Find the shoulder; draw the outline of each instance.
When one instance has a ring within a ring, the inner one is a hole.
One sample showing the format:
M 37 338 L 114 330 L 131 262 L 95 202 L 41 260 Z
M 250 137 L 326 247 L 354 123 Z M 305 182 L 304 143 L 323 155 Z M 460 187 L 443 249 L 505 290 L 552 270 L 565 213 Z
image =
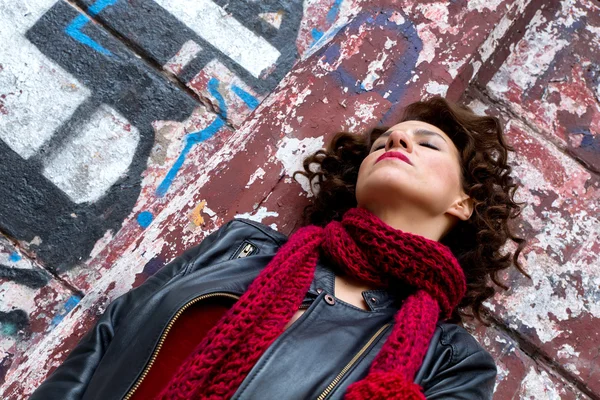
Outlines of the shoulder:
M 492 399 L 497 372 L 497 368 L 494 360 L 490 353 L 464 328 L 455 324 L 444 322 L 439 322 L 424 360 L 415 380 L 424 388 L 425 394 L 428 399 L 448 399 L 454 396 L 460 396 L 471 399 Z
M 210 249 L 219 254 L 223 261 L 227 259 L 242 258 L 250 255 L 267 254 L 274 254 L 287 240 L 287 236 L 266 225 L 259 222 L 244 218 L 233 218 L 208 235 L 199 245 L 190 250 L 194 253 L 192 256 L 199 255 Z
M 222 230 L 228 234 L 230 238 L 242 238 L 260 240 L 267 240 L 279 247 L 287 241 L 288 237 L 269 226 L 256 221 L 244 218 L 233 218 L 218 230 Z
M 250 219 L 244 218 L 233 218 L 226 224 L 233 228 L 244 230 L 249 233 L 256 235 L 262 235 L 267 237 L 280 244 L 284 244 L 287 240 L 287 236 L 281 233 L 274 229 L 270 226 L 264 224 Z
M 451 357 L 450 362 L 455 363 L 472 355 L 475 354 L 481 353 L 481 356 L 487 358 L 493 363 L 493 358 L 481 344 L 464 328 L 456 324 L 444 322 L 440 322 L 436 325 L 439 331 L 438 340 L 440 346 L 449 347 L 451 350 Z
M 233 218 L 216 229 L 197 244 L 184 251 L 173 263 L 180 265 L 175 272 L 181 272 L 181 277 L 211 266 L 218 267 L 222 271 L 224 263 L 251 256 L 255 260 L 254 264 L 265 264 L 287 240 L 287 236 L 261 223 L 246 218 Z M 233 269 L 240 267 L 240 263 L 229 263 Z

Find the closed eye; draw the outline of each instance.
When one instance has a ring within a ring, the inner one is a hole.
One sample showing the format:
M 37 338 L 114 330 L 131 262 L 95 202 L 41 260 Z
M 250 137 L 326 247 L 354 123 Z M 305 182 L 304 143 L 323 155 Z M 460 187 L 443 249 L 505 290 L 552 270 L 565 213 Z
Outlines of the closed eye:
M 428 142 L 421 142 L 423 143 L 419 143 L 419 145 L 433 149 L 439 151 L 440 149 L 432 144 Z M 375 151 L 376 151 L 380 149 L 385 148 L 385 145 L 379 145 L 372 150 Z
M 430 148 L 435 150 L 439 150 L 439 148 L 435 146 L 430 143 L 426 142 L 422 142 L 424 143 L 419 143 L 421 146 Z

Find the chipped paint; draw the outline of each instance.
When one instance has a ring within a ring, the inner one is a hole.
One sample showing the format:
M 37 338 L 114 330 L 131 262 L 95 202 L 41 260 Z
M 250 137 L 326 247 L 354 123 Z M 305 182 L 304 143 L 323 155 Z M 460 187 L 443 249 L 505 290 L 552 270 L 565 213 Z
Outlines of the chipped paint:
M 507 60 L 487 85 L 491 96 L 510 105 L 514 112 L 528 119 L 552 142 L 582 160 L 594 171 L 600 171 L 599 143 L 600 139 L 600 121 L 599 70 L 597 58 L 600 41 L 591 39 L 594 29 L 600 31 L 600 7 L 592 1 L 582 0 L 575 7 L 573 2 L 564 1 L 556 11 L 537 12 L 534 21 L 529 25 L 524 37 L 513 47 Z
M 498 113 L 497 107 L 475 100 L 469 104 L 501 117 L 510 140 L 517 152 L 509 159 L 515 174 L 523 185 L 518 200 L 526 203 L 523 213 L 525 234 L 529 241 L 523 257 L 524 267 L 532 277 L 532 282 L 520 280 L 513 282 L 510 293 L 499 293 L 486 305 L 505 320 L 509 327 L 520 332 L 563 365 L 575 376 L 583 376 L 594 371 L 594 365 L 597 354 L 596 344 L 599 338 L 590 327 L 595 326 L 600 318 L 600 306 L 597 300 L 600 283 L 598 250 L 600 241 L 600 185 L 596 177 L 537 132 L 533 131 L 517 118 L 510 118 Z M 587 385 L 596 386 L 595 380 L 587 380 Z
M 481 12 L 487 9 L 491 11 L 495 11 L 502 2 L 502 0 L 467 0 L 467 6 L 469 11 L 475 10 Z
M 441 33 L 445 33 L 452 28 L 449 24 L 449 11 L 446 1 L 442 2 L 438 2 L 419 4 L 416 5 L 415 9 L 420 12 L 423 16 L 425 18 L 434 24 L 429 26 L 432 28 L 434 27 Z M 456 27 L 453 27 L 451 33 L 456 33 Z
M 470 102 L 466 105 L 469 107 L 473 110 L 473 112 L 479 115 L 487 115 L 486 111 L 489 109 L 488 105 L 484 103 L 480 100 L 479 99 L 475 99 Z
M 586 13 L 584 9 L 579 7 L 578 1 L 574 0 L 564 0 L 560 2 L 562 14 L 567 16 L 564 22 L 566 27 L 570 28 L 576 22 L 580 20 L 586 16 Z
M 541 398 L 549 400 L 561 400 L 562 398 L 561 394 L 556 387 L 545 371 L 537 372 L 532 366 L 522 383 L 520 398 L 529 399 L 541 399 Z
M 459 72 L 459 71 L 468 60 L 471 56 L 472 55 L 467 55 L 461 59 L 453 60 L 449 59 L 445 64 L 446 64 L 448 68 L 448 72 L 453 80 L 457 76 Z M 476 73 L 476 71 L 473 75 L 473 77 Z
M 524 59 L 515 60 L 513 52 L 494 78 L 488 85 L 491 90 L 497 93 L 502 93 L 508 91 L 508 78 L 523 90 L 529 89 L 540 75 L 545 72 L 550 64 L 554 59 L 556 55 L 568 42 L 559 38 L 559 31 L 548 26 L 542 30 L 537 29 L 547 20 L 542 16 L 542 12 L 538 10 L 527 28 L 527 32 L 525 38 L 529 50 Z
M 419 54 L 417 61 L 416 66 L 418 66 L 423 62 L 431 63 L 436 55 L 436 50 L 438 47 L 438 36 L 432 31 L 430 26 L 426 24 L 417 24 L 417 30 L 419 37 L 423 43 L 423 50 Z
M 543 132 L 556 133 L 566 146 L 592 148 L 600 120 L 597 105 L 600 88 L 596 73 L 597 59 L 587 53 L 567 72 L 563 67 L 550 76 L 553 65 L 562 66 L 560 56 L 580 34 L 600 35 L 589 0 L 563 1 L 555 16 L 548 6 L 526 28 L 525 38 L 512 47 L 507 61 L 496 57 L 498 47 L 521 21 L 528 0 L 406 2 L 392 9 L 367 1 L 309 0 L 302 4 L 296 32 L 290 25 L 289 15 L 276 8 L 253 16 L 243 28 L 261 46 L 268 42 L 275 51 L 262 58 L 254 47 L 238 48 L 244 37 L 223 45 L 226 36 L 216 26 L 232 31 L 240 17 L 233 5 L 214 8 L 212 32 L 203 31 L 195 8 L 173 12 L 173 48 L 169 48 L 137 31 L 123 28 L 123 15 L 135 16 L 136 3 L 116 4 L 112 15 L 102 14 L 102 22 L 144 51 L 154 65 L 162 65 L 169 78 L 187 86 L 196 96 L 178 117 L 144 118 L 149 128 L 141 135 L 154 141 L 138 143 L 147 150 L 136 200 L 114 228 L 101 231 L 89 255 L 59 276 L 86 295 L 69 313 L 71 294 L 54 279 L 45 291 L 35 295 L 12 282 L 1 286 L 17 293 L 12 304 L 27 311 L 37 330 L 29 342 L 3 338 L 0 349 L 15 354 L 0 398 L 29 395 L 50 368 L 57 365 L 113 299 L 139 285 L 161 266 L 201 240 L 231 218 L 250 218 L 287 234 L 297 227 L 299 211 L 312 194 L 306 181 L 290 179 L 304 157 L 323 147 L 334 132 L 342 130 L 361 132 L 377 124 L 395 120 L 404 104 L 436 93 L 457 99 L 481 68 L 507 88 L 470 104 L 479 113 L 494 113 L 497 107 L 513 109 L 514 122 L 503 120 L 518 154 L 509 160 L 523 186 L 518 199 L 527 202 L 521 227 L 532 239 L 522 258 L 534 281 L 517 281 L 510 291 L 499 295 L 486 305 L 498 318 L 563 366 L 584 384 L 600 394 L 592 344 L 598 341 L 591 328 L 598 322 L 598 255 L 600 251 L 598 225 L 598 181 L 591 172 Z M 481 341 L 497 360 L 499 371 L 495 397 L 501 400 L 523 396 L 542 396 L 541 385 L 548 385 L 561 396 L 576 389 L 542 369 L 531 369 L 535 362 L 522 352 L 516 343 L 491 328 Z M 59 103 L 73 101 L 63 109 L 67 118 L 87 99 L 82 81 L 67 74 L 59 91 Z M 109 38 L 101 45 L 131 63 L 101 24 L 89 24 L 91 38 Z M 281 37 L 264 42 L 260 29 L 250 30 L 250 24 L 275 35 L 284 27 L 295 34 L 284 47 Z M 0 117 L 30 105 L 23 101 L 11 109 L 8 94 L 1 101 Z M 265 83 L 277 71 L 284 58 L 291 73 Z M 178 171 L 161 197 L 157 191 L 174 167 Z M 85 214 L 73 208 L 64 217 L 80 222 Z M 591 130 L 576 130 L 569 120 L 573 117 Z M 34 235 L 25 242 L 46 245 L 46 240 Z M 211 54 L 210 46 L 221 43 L 222 54 Z M 144 75 L 142 81 L 164 80 L 164 76 Z M 492 68 L 510 70 L 505 79 Z M 137 113 L 121 114 L 125 120 L 140 117 Z M 0 65 L 0 84 L 8 67 Z M 166 27 L 158 25 L 152 29 L 161 35 Z M 117 133 L 127 126 L 124 122 L 119 129 L 102 128 Z M 178 36 L 183 29 L 193 36 Z M 193 147 L 187 148 L 189 140 L 197 140 Z M 201 136 L 211 126 L 210 137 Z M 137 27 L 148 27 L 132 18 Z M 53 88 L 34 81 L 34 86 Z M 522 67 L 524 60 L 534 68 Z M 113 209 L 104 210 L 108 219 Z
M 373 89 L 375 83 L 381 76 L 376 72 L 383 69 L 383 64 L 389 55 L 385 53 L 381 53 L 380 56 L 369 64 L 367 74 L 361 83 L 361 88 L 368 91 Z M 389 44 L 386 42 L 386 46 Z
M 264 169 L 261 167 L 259 167 L 250 177 L 248 182 L 245 187 L 248 188 L 257 180 L 255 179 L 261 179 L 264 177 L 265 173 Z
M 204 224 L 204 220 L 201 214 L 206 204 L 206 200 L 205 202 L 204 200 L 198 204 L 189 215 L 190 220 L 197 226 L 200 226 Z
M 295 171 L 304 170 L 302 164 L 303 160 L 306 156 L 315 152 L 324 147 L 324 142 L 322 137 L 300 139 L 284 137 L 277 145 L 277 152 L 275 156 L 282 164 L 286 175 L 292 176 Z M 300 183 L 302 189 L 306 192 L 309 197 L 313 195 L 308 180 L 302 176 L 296 174 L 296 178 Z
M 271 25 L 277 29 L 279 29 L 283 20 L 283 10 L 280 10 L 276 12 L 264 13 L 260 13 L 259 16 L 261 18 Z
M 506 13 L 494 28 L 481 46 L 479 52 L 482 62 L 486 62 L 492 54 L 498 45 L 501 38 L 505 36 L 514 21 L 510 15 L 510 13 Z M 530 0 L 519 0 L 511 3 L 511 8 L 516 9 L 517 15 L 523 13 L 525 7 L 529 4 Z M 490 4 L 487 0 L 486 3 Z
M 448 85 L 439 83 L 434 81 L 430 81 L 432 82 L 428 82 L 425 86 L 425 91 L 430 94 L 434 95 L 438 95 L 445 96 L 448 89 Z
M 0 382 L 4 382 L 10 367 L 14 370 L 18 366 L 31 358 L 31 349 L 44 341 L 48 331 L 52 329 L 54 323 L 64 317 L 70 310 L 69 299 L 73 298 L 74 293 L 66 288 L 39 265 L 17 250 L 4 236 L 0 236 L 0 267 L 14 269 L 11 274 L 5 274 L 0 284 L 0 300 L 2 315 L 0 335 L 0 360 L 3 366 L 0 370 Z
M 268 211 L 265 207 L 261 207 L 254 211 L 255 212 L 250 212 L 238 214 L 235 215 L 234 218 L 243 218 L 252 220 L 258 222 L 262 223 L 265 218 L 272 217 L 277 217 L 279 214 L 276 212 Z
M 166 70 L 176 75 L 180 74 L 185 67 L 202 51 L 202 47 L 192 40 L 189 40 L 184 43 L 179 51 L 170 59 L 167 62 L 164 66 L 165 70 Z
M 375 122 L 376 111 L 378 104 L 363 103 L 356 106 L 354 115 L 348 118 L 346 122 L 345 130 L 352 132 L 357 130 L 361 125 L 368 123 Z
M 233 71 L 220 61 L 215 59 L 208 62 L 200 72 L 193 77 L 186 85 L 201 97 L 207 99 L 216 110 L 237 128 L 256 107 L 264 97 L 258 93 L 248 85 Z M 210 82 L 215 80 L 218 82 L 217 89 L 218 94 L 223 100 L 224 105 L 211 89 Z
M 155 0 L 158 4 L 187 25 L 199 35 L 242 66 L 254 76 L 258 78 L 263 71 L 275 64 L 281 53 L 264 38 L 249 30 L 240 22 L 229 16 L 225 10 L 210 0 L 180 1 L 176 3 L 164 0 Z M 216 25 L 220 28 L 215 29 Z
M 398 12 L 393 12 L 391 16 L 390 15 L 389 20 L 397 24 L 397 25 L 401 25 L 405 23 L 405 20 L 402 14 Z
M 503 304 L 512 320 L 536 330 L 537 337 L 544 343 L 550 342 L 565 333 L 560 323 L 587 314 L 600 318 L 600 305 L 592 298 L 582 296 L 581 289 L 585 293 L 595 293 L 595 288 L 600 287 L 600 277 L 595 271 L 595 266 L 600 264 L 600 259 L 590 260 L 574 252 L 573 247 L 582 251 L 600 238 L 600 204 L 597 200 L 598 187 L 586 187 L 586 183 L 592 177 L 573 160 L 568 158 L 553 146 L 544 145 L 545 157 L 552 157 L 564 172 L 553 176 L 530 162 L 531 156 L 523 155 L 514 160 L 514 172 L 526 186 L 527 191 L 522 191 L 520 199 L 528 204 L 524 211 L 529 223 L 536 231 L 534 246 L 526 255 L 526 268 L 534 280 L 532 285 L 520 285 Z M 561 185 L 562 189 L 550 206 L 545 206 L 542 212 L 533 210 L 542 206 L 540 197 L 535 198 L 534 193 L 554 193 L 556 185 Z M 531 132 L 526 135 L 530 151 L 543 144 L 543 139 Z M 527 129 L 514 120 L 506 129 L 523 132 Z M 581 284 L 570 276 L 580 275 L 583 280 Z M 558 283 L 552 277 L 557 275 L 562 277 Z M 515 322 L 513 328 L 519 328 Z M 557 286 L 562 288 L 557 293 Z M 555 175 L 559 170 L 553 169 Z
M 570 358 L 579 356 L 580 352 L 575 351 L 575 349 L 569 344 L 563 344 L 559 350 L 557 351 L 557 355 L 560 357 L 568 357 Z
M 361 11 L 362 7 L 355 1 L 341 1 L 338 10 L 338 14 L 334 21 L 327 20 L 327 16 L 336 0 L 329 0 L 329 7 L 324 7 L 322 1 L 318 0 L 305 0 L 303 3 L 305 11 L 305 17 L 301 23 L 300 33 L 298 41 L 298 49 L 302 55 L 301 59 L 305 60 L 331 41 L 338 32 Z M 315 39 L 312 33 L 316 30 L 321 33 L 320 37 Z M 308 35 L 301 32 L 311 32 L 312 40 L 308 40 Z

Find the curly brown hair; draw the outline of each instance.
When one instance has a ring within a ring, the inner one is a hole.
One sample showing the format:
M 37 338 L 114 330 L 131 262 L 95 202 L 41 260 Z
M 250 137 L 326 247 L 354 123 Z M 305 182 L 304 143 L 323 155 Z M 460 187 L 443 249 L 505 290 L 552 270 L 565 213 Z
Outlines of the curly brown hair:
M 496 293 L 497 288 L 489 284 L 490 280 L 498 287 L 508 291 L 508 286 L 499 280 L 499 272 L 513 266 L 530 279 L 517 258 L 525 245 L 525 239 L 518 237 L 508 223 L 520 215 L 523 204 L 515 202 L 514 196 L 518 185 L 511 175 L 512 169 L 507 163 L 508 151 L 515 151 L 505 140 L 501 124 L 498 118 L 491 116 L 478 116 L 469 107 L 450 102 L 438 95 L 427 100 L 415 102 L 406 107 L 402 117 L 398 123 L 411 120 L 426 122 L 437 127 L 447 134 L 459 151 L 462 173 L 461 182 L 464 192 L 473 199 L 474 211 L 467 221 L 459 221 L 440 241 L 451 249 L 465 272 L 467 283 L 467 293 L 450 320 L 461 323 L 465 317 L 474 318 L 489 326 L 482 303 Z M 378 127 L 362 135 L 348 132 L 340 132 L 334 135 L 327 147 L 305 158 L 303 162 L 304 171 L 297 171 L 292 175 L 300 174 L 308 179 L 314 198 L 303 210 L 303 223 L 323 226 L 333 220 L 340 220 L 347 209 L 357 206 L 355 190 L 359 168 L 375 140 L 389 128 Z M 516 251 L 502 253 L 501 249 L 510 240 L 516 244 Z M 316 163 L 318 168 L 311 168 Z

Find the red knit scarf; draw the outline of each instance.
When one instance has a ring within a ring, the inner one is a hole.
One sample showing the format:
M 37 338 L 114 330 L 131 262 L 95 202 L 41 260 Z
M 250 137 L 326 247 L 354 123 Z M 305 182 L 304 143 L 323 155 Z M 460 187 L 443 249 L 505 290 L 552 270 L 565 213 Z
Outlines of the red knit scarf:
M 394 288 L 407 285 L 415 289 L 396 314 L 393 331 L 371 365 L 368 375 L 363 380 L 350 384 L 344 399 L 425 399 L 420 386 L 413 381 L 425 355 L 439 318 L 448 318 L 467 290 L 464 273 L 450 249 L 438 242 L 393 228 L 364 208 L 352 208 L 345 213 L 341 222 L 332 221 L 323 228 L 312 225 L 298 229 L 279 250 L 271 261 L 261 272 L 238 301 L 211 330 L 181 366 L 157 399 L 230 399 L 258 359 L 281 333 L 301 304 L 312 282 L 320 248 L 343 272 L 377 287 Z

